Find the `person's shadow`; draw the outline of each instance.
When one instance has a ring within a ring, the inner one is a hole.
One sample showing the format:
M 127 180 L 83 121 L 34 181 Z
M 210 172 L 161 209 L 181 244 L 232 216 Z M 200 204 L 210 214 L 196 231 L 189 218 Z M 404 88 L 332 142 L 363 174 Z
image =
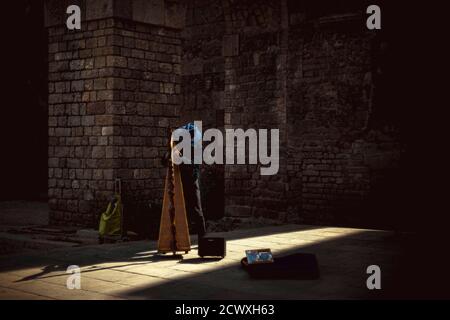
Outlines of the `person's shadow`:
M 21 282 L 33 280 L 38 278 L 42 278 L 47 274 L 58 271 L 65 271 L 67 268 L 67 266 L 66 266 L 55 264 L 51 265 L 49 265 L 42 268 L 42 271 L 33 275 L 27 276 L 14 282 Z
M 86 269 L 81 270 L 83 273 L 112 269 L 124 266 L 139 265 L 144 265 L 148 263 L 171 260 L 183 261 L 183 255 L 175 254 L 175 255 L 155 253 L 150 254 L 146 253 L 137 253 L 132 257 L 127 260 L 127 262 L 122 265 L 119 265 L 107 267 L 100 267 L 93 265 Z M 66 275 L 65 271 L 69 265 L 61 264 L 51 264 L 53 265 L 48 265 L 42 268 L 41 271 L 35 274 L 27 276 L 21 279 L 14 281 L 17 282 L 21 282 L 28 281 L 36 279 L 40 279 L 51 278 Z M 47 275 L 53 272 L 65 272 L 52 275 Z M 111 261 L 104 261 L 107 262 L 113 262 Z

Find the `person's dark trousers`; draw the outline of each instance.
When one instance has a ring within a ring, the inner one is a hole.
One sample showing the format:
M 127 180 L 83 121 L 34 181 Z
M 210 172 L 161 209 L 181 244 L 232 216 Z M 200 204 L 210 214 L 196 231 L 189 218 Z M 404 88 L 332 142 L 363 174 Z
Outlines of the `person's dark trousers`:
M 206 231 L 205 221 L 202 209 L 201 201 L 200 184 L 199 186 L 200 170 L 199 165 L 191 165 L 181 164 L 180 167 L 181 177 L 183 186 L 183 190 L 187 214 L 189 218 L 193 220 L 196 226 L 196 230 L 199 237 L 203 237 L 205 235 Z

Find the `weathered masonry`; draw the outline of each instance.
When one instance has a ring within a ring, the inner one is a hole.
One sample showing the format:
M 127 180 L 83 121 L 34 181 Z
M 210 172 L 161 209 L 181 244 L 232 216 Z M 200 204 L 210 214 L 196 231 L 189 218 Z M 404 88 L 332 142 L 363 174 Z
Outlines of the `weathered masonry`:
M 262 0 L 198 0 L 194 1 L 134 0 L 126 1 L 110 0 L 59 1 L 47 0 L 46 5 L 46 26 L 48 31 L 49 87 L 49 199 L 52 223 L 94 226 L 113 189 L 116 177 L 122 179 L 124 196 L 129 203 L 161 202 L 164 172 L 160 159 L 167 145 L 167 128 L 177 126 L 187 121 L 202 120 L 205 128 L 280 128 L 280 170 L 276 176 L 260 176 L 258 166 L 233 165 L 205 167 L 202 181 L 206 215 L 216 218 L 222 216 L 258 217 L 319 223 L 356 224 L 378 209 L 390 200 L 389 196 L 399 183 L 401 145 L 398 114 L 388 108 L 390 60 L 388 42 L 381 33 L 365 29 L 365 7 L 363 1 L 350 1 L 345 5 L 326 6 L 320 1 Z M 65 10 L 69 4 L 79 4 L 82 12 L 82 30 L 70 32 L 65 26 Z M 382 217 L 375 216 L 373 224 L 383 221 Z M 158 213 L 148 211 L 148 215 L 158 218 Z

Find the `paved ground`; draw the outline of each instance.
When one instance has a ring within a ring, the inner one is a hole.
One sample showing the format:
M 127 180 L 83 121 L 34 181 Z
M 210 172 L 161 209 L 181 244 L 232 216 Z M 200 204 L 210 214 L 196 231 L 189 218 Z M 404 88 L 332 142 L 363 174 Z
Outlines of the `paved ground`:
M 25 252 L 33 250 L 75 246 L 84 243 L 98 242 L 96 238 L 89 239 L 83 235 L 76 234 L 77 228 L 61 226 L 56 227 L 48 225 L 48 206 L 47 202 L 35 201 L 0 201 L 0 255 L 11 254 L 25 254 Z
M 48 224 L 48 206 L 47 202 L 31 201 L 0 201 L 0 229 L 1 227 L 5 228 L 11 226 L 21 226 L 40 225 L 44 225 Z
M 227 238 L 227 258 L 220 260 L 203 260 L 198 257 L 195 242 L 190 253 L 182 256 L 156 255 L 156 241 L 145 241 L 66 248 L 0 257 L 0 299 L 320 299 L 337 298 L 341 299 L 393 297 L 394 277 L 402 240 L 397 236 L 389 232 L 358 229 L 287 225 L 235 231 L 219 234 Z M 270 247 L 276 256 L 297 252 L 308 252 L 317 254 L 322 278 L 316 280 L 251 280 L 245 271 L 240 268 L 240 260 L 244 255 L 244 249 Z M 374 292 L 366 288 L 366 267 L 373 264 L 380 265 L 382 272 L 382 290 Z M 78 265 L 81 269 L 81 290 L 68 290 L 66 284 L 67 278 L 66 269 L 68 265 Z

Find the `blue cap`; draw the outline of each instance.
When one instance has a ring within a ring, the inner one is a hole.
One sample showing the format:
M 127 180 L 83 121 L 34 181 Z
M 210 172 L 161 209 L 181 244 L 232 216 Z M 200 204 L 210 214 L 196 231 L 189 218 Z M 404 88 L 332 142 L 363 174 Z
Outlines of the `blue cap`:
M 188 130 L 192 137 L 193 134 L 193 139 L 191 139 L 191 144 L 192 146 L 198 144 L 201 140 L 201 133 L 197 126 L 192 122 L 189 123 L 181 127 L 183 129 Z

